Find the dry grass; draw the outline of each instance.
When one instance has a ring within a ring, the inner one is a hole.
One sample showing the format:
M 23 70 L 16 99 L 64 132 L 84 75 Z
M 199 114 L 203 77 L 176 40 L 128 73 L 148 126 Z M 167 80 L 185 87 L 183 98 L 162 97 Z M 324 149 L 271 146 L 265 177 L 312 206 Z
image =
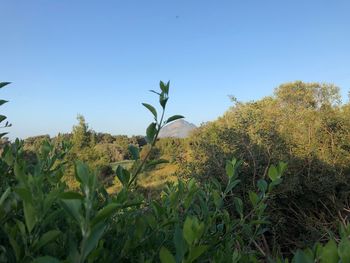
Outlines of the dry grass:
M 177 164 L 168 163 L 159 165 L 155 168 L 153 170 L 142 173 L 139 178 L 138 183 L 139 187 L 149 191 L 156 191 L 161 189 L 166 183 L 171 182 L 177 182 L 177 177 L 175 174 L 178 168 Z M 115 179 L 113 185 L 107 189 L 107 193 L 115 193 L 122 187 L 118 179 Z

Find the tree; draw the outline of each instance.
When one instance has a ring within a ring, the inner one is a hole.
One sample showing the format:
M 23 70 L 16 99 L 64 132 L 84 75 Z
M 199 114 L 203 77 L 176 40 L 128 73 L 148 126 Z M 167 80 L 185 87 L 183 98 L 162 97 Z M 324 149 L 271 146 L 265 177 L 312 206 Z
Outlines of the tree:
M 78 123 L 79 121 L 78 125 L 74 126 L 73 129 L 73 137 L 72 141 L 73 143 L 73 147 L 76 149 L 81 149 L 85 147 L 89 146 L 90 140 L 91 139 L 90 134 L 91 133 L 89 130 L 88 124 L 86 123 L 85 119 L 82 115 L 78 115 L 77 117 Z
M 288 83 L 280 85 L 275 91 L 275 95 L 277 99 L 285 105 L 294 107 L 315 108 L 320 109 L 321 107 L 328 106 L 333 106 L 341 104 L 341 98 L 338 87 L 332 84 L 320 83 L 306 83 L 299 81 L 294 82 Z

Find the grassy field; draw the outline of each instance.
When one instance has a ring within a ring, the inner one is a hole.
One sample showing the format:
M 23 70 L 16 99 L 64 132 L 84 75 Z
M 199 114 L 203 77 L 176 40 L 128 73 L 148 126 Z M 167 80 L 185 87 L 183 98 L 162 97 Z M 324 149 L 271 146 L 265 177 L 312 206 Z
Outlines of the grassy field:
M 154 168 L 153 170 L 144 172 L 140 174 L 138 182 L 138 186 L 148 192 L 156 191 L 161 189 L 167 182 L 176 182 L 177 180 L 176 172 L 178 168 L 177 164 L 169 163 L 161 164 Z M 118 165 L 120 165 L 127 169 L 131 168 L 134 162 L 129 160 L 124 160 L 124 161 L 113 163 L 111 164 L 114 171 Z M 119 179 L 115 178 L 113 185 L 107 189 L 109 193 L 116 193 L 121 186 Z

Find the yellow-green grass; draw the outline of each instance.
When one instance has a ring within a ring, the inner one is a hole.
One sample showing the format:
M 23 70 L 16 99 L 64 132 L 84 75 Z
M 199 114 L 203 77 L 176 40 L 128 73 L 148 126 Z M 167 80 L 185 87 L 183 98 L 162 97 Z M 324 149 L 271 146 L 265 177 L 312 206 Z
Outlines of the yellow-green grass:
M 110 164 L 113 170 L 116 170 L 117 166 L 119 165 L 126 169 L 130 169 L 132 166 L 134 162 L 133 160 L 122 160 L 124 161 L 115 162 Z
M 143 172 L 138 178 L 137 185 L 148 192 L 157 191 L 161 189 L 166 183 L 171 182 L 175 183 L 177 180 L 176 172 L 178 168 L 177 164 L 167 163 L 159 165 L 152 170 Z M 116 178 L 113 185 L 106 190 L 110 193 L 114 193 L 118 191 L 121 187 L 120 181 Z

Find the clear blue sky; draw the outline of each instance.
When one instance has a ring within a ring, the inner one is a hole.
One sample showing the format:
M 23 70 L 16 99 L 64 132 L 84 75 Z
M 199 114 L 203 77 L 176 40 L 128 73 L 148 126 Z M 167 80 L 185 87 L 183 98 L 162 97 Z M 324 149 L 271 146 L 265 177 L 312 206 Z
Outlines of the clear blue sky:
M 151 118 L 149 113 L 141 106 L 141 102 L 155 102 L 155 98 L 147 90 L 157 88 L 159 80 L 171 80 L 171 97 L 168 114 L 176 113 L 185 115 L 187 120 L 196 124 L 217 118 L 231 105 L 227 95 L 232 94 L 242 101 L 254 100 L 272 94 L 274 88 L 282 83 L 294 80 L 332 82 L 340 87 L 345 98 L 350 86 L 350 1 L 294 0 L 261 1 L 167 0 L 82 1 L 74 0 L 32 0 L 28 1 L 10 0 L 0 0 L 0 80 L 14 83 L 2 90 L 0 97 L 10 100 L 9 104 L 1 107 L 1 111 L 8 116 L 14 127 L 10 129 L 11 138 L 45 134 L 55 135 L 59 132 L 69 132 L 76 121 L 77 113 L 83 114 L 92 129 L 115 134 L 142 134 Z

